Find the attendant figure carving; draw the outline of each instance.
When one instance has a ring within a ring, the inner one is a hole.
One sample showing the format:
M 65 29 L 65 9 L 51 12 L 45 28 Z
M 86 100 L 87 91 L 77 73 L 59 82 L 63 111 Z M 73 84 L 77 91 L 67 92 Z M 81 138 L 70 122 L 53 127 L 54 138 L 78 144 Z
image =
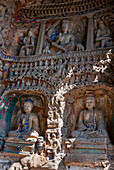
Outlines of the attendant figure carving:
M 17 129 L 13 131 L 9 131 L 8 136 L 10 137 L 23 138 L 21 139 L 36 141 L 38 136 L 39 136 L 39 123 L 38 116 L 34 113 L 32 112 L 33 106 L 33 101 L 31 99 L 27 99 L 26 101 L 25 99 L 24 106 L 25 115 L 24 113 L 18 117 L 18 119 L 16 125 L 18 127 Z
M 93 95 L 91 94 L 89 94 L 86 98 L 86 107 L 87 109 L 81 111 L 79 115 L 79 118 L 77 130 L 74 130 L 72 133 L 72 137 L 87 137 L 85 138 L 92 137 L 107 137 L 107 133 L 106 131 L 104 119 L 102 111 L 95 109 L 95 99 Z
M 99 28 L 97 32 L 95 41 L 96 43 L 96 48 L 102 48 L 110 46 L 112 46 L 112 41 L 110 29 L 107 27 L 105 25 L 103 21 L 100 21 L 99 24 Z
M 26 56 L 33 55 L 35 51 L 35 47 L 37 39 L 37 32 L 33 29 L 31 28 L 28 32 L 28 36 L 26 36 L 23 40 L 23 44 L 25 44 L 21 47 L 20 54 L 18 55 L 22 56 Z

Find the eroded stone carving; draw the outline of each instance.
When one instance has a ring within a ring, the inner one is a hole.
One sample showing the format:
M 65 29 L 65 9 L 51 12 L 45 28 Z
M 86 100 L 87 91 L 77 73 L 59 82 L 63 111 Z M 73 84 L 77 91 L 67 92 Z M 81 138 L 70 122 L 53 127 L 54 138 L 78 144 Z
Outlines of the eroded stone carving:
M 48 42 L 41 51 L 46 55 L 31 56 L 35 51 L 35 46 L 37 42 L 37 37 L 34 33 L 34 29 L 31 29 L 26 27 L 27 32 L 18 37 L 17 34 L 14 39 L 20 44 L 14 42 L 7 44 L 9 48 L 7 48 L 8 53 L 12 54 L 8 49 L 15 44 L 15 50 L 18 51 L 13 59 L 12 55 L 8 57 L 10 66 L 4 62 L 0 69 L 4 71 L 4 77 L 3 84 L 5 87 L 3 96 L 4 98 L 2 106 L 0 102 L 0 110 L 5 104 L 7 97 L 12 91 L 16 90 L 16 92 L 23 91 L 39 92 L 45 94 L 49 99 L 49 107 L 48 116 L 46 115 L 47 122 L 43 123 L 42 113 L 40 115 L 42 127 L 47 125 L 45 134 L 45 127 L 43 131 L 43 136 L 36 138 L 39 134 L 39 127 L 38 128 L 32 126 L 32 130 L 36 133 L 32 132 L 28 133 L 28 127 L 25 122 L 29 123 L 29 116 L 31 117 L 30 121 L 36 119 L 36 115 L 34 117 L 31 109 L 30 113 L 23 114 L 19 113 L 18 117 L 20 121 L 20 126 L 18 123 L 16 128 L 9 132 L 9 138 L 13 138 L 12 141 L 6 137 L 5 142 L 4 152 L 10 151 L 16 154 L 25 154 L 24 146 L 30 148 L 30 151 L 26 154 L 34 154 L 20 162 L 23 168 L 37 168 L 41 169 L 46 163 L 49 165 L 47 169 L 52 168 L 51 164 L 53 161 L 54 166 L 59 164 L 58 160 L 62 161 L 63 157 L 62 153 L 64 146 L 64 142 L 63 140 L 70 136 L 68 131 L 71 124 L 66 121 L 71 112 L 71 107 L 73 113 L 76 113 L 71 104 L 67 106 L 64 120 L 63 116 L 65 108 L 64 94 L 68 93 L 70 102 L 68 103 L 75 101 L 76 94 L 74 92 L 74 97 L 72 100 L 72 94 L 69 92 L 75 88 L 80 92 L 82 91 L 78 87 L 83 89 L 88 87 L 96 88 L 96 84 L 93 82 L 94 78 L 97 74 L 93 67 L 99 61 L 105 62 L 105 56 L 106 50 L 101 50 L 81 52 L 70 52 L 71 51 L 84 51 L 86 44 L 85 29 L 81 29 L 87 21 L 81 22 L 80 18 L 74 21 L 74 27 L 72 27 L 73 33 L 69 28 L 72 23 L 72 19 L 62 20 L 57 24 L 60 25 L 60 29 L 55 41 L 50 41 L 46 39 Z M 100 155 L 98 159 L 103 158 L 99 153 L 103 154 L 107 151 L 106 146 L 107 142 L 103 137 L 108 137 L 103 122 L 97 119 L 101 116 L 103 118 L 101 110 L 98 110 L 92 106 L 90 110 L 79 107 L 79 111 L 76 112 L 80 114 L 78 127 L 79 128 L 72 132 L 72 138 L 67 140 L 68 153 L 70 152 L 68 159 L 70 164 L 74 159 L 73 163 L 81 161 L 78 154 L 89 152 L 93 154 L 93 159 L 96 152 Z M 36 11 L 34 7 L 33 10 L 28 11 L 26 15 L 33 17 Z M 0 112 L 2 118 L 4 118 L 6 113 L 10 105 L 4 107 L 5 112 Z M 43 43 L 39 43 L 39 39 L 43 41 L 43 36 L 38 35 L 38 45 L 42 47 Z M 69 52 L 65 54 L 47 55 L 52 53 L 60 53 L 62 52 Z M 55 11 L 58 11 L 59 9 L 50 10 L 50 15 L 53 15 Z M 91 159 L 88 153 L 84 157 L 84 161 L 87 155 L 87 161 Z M 45 10 L 43 14 L 42 8 L 41 12 L 43 16 L 49 11 Z M 5 54 L 0 53 L 6 61 L 7 59 Z M 9 32 L 10 38 L 15 34 Z M 62 132 L 64 121 L 66 124 L 64 129 Z M 40 28 L 41 33 L 46 29 Z M 33 139 L 35 142 L 37 138 L 37 143 L 32 143 Z M 99 48 L 102 43 L 99 41 Z M 14 33 L 19 31 L 14 29 Z M 94 98 L 88 102 L 94 101 Z M 80 10 L 83 6 L 79 6 Z M 105 85 L 104 81 L 102 81 L 103 85 Z M 99 150 L 99 146 L 101 146 L 101 150 Z M 83 105 L 80 100 L 80 105 Z M 31 108 L 33 107 L 30 101 Z M 40 122 L 37 122 L 38 127 Z M 69 136 L 66 137 L 66 132 Z M 23 9 L 22 9 L 25 14 L 24 7 Z M 84 110 L 80 112 L 81 109 L 85 109 Z M 34 155 L 35 152 L 39 154 Z M 86 137 L 90 138 L 85 140 Z M 28 4 L 27 8 L 30 8 Z M 5 43 L 9 43 L 6 40 Z M 16 55 L 20 55 L 18 58 Z M 7 99 L 11 101 L 11 98 Z M 96 116 L 96 122 L 94 121 Z M 73 148 L 70 148 L 72 144 Z M 22 41 L 20 42 L 20 37 Z M 75 156 L 77 156 L 75 160 Z
M 87 137 L 85 138 L 92 137 L 107 137 L 107 133 L 106 132 L 104 120 L 103 113 L 99 110 L 94 109 L 95 107 L 95 99 L 93 95 L 91 94 L 89 94 L 86 98 L 86 108 L 87 108 L 86 110 L 82 110 L 79 115 L 78 128 L 72 132 L 72 137 Z
M 99 30 L 98 28 L 95 41 L 96 43 L 96 48 L 102 48 L 112 46 L 112 41 L 110 29 L 106 26 L 102 20 L 100 21 L 99 22 Z
M 49 44 L 46 44 L 46 46 L 43 50 L 43 54 L 50 54 L 51 53 L 50 49 Z
M 51 53 L 62 53 L 72 51 L 84 51 L 85 32 L 85 27 L 86 29 L 87 22 L 85 17 L 83 18 L 82 16 L 81 20 L 74 18 L 71 19 L 73 20 L 64 19 L 66 20 L 58 20 L 52 24 L 53 23 L 47 24 L 49 23 L 45 24 L 48 25 L 46 29 L 46 38 L 44 44 L 44 53 L 45 51 L 45 47 L 47 42 L 50 44 L 48 48 L 50 49 Z
M 39 134 L 38 131 L 39 133 L 39 121 L 37 115 L 34 113 L 32 113 L 33 105 L 32 100 L 28 99 L 26 100 L 25 100 L 24 104 L 24 108 L 25 114 L 23 114 L 18 117 L 17 126 L 18 126 L 17 130 L 13 131 L 9 131 L 8 136 L 10 137 L 23 138 L 21 139 L 36 141 Z
M 31 168 L 38 168 L 46 164 L 47 162 L 46 156 L 45 158 L 42 154 L 41 156 L 37 154 L 33 154 L 35 155 L 32 155 L 22 158 L 21 161 L 20 160 L 22 166 L 26 169 L 28 169 L 28 167 Z
M 21 47 L 19 55 L 22 56 L 26 56 L 33 55 L 35 52 L 35 47 L 37 40 L 37 38 L 38 30 L 33 28 L 30 28 L 28 31 L 28 35 L 23 38 L 23 46 Z
M 70 51 L 73 51 L 75 47 L 74 44 L 75 37 L 74 37 L 72 33 L 70 33 L 70 21 L 68 20 L 63 20 L 62 23 L 62 31 L 63 32 L 59 33 L 58 38 L 54 41 L 56 42 L 51 42 L 51 53 L 55 53 L 59 52 L 58 53 Z M 48 37 L 50 34 L 51 29 L 49 29 L 47 33 Z M 58 25 L 58 22 L 57 23 Z
M 70 24 L 68 20 L 63 20 L 62 25 L 62 33 L 59 34 L 59 37 L 56 42 L 57 44 L 53 43 L 55 44 L 52 43 L 52 45 L 55 45 L 55 48 L 59 48 L 59 51 L 64 51 L 65 52 L 70 50 L 70 51 L 74 50 L 74 36 L 73 35 L 69 33 L 69 28 L 70 30 L 69 26 L 70 28 Z M 58 46 L 56 45 L 58 44 Z

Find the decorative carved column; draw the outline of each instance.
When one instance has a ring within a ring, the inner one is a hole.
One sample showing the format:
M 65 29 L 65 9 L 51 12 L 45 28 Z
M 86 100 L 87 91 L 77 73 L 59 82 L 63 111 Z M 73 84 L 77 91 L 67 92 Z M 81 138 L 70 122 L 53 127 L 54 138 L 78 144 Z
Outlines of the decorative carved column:
M 93 14 L 89 14 L 88 16 L 87 14 L 88 22 L 88 28 L 87 37 L 86 50 L 90 50 L 94 49 L 93 44 Z
M 40 54 L 42 53 L 43 43 L 45 30 L 45 22 L 43 22 L 40 27 L 40 30 L 37 44 L 36 49 L 35 55 Z

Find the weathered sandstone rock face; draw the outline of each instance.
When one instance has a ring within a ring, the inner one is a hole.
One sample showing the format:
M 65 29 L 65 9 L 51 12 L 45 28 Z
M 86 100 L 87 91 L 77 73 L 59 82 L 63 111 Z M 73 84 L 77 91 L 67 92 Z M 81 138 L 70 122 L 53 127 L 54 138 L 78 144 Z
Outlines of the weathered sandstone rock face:
M 1 0 L 0 3 L 0 90 L 0 170 L 64 170 L 68 169 L 70 170 L 79 169 L 83 170 L 92 169 L 96 170 L 107 169 L 113 169 L 113 146 L 114 142 L 113 117 L 113 108 L 114 92 L 113 86 L 114 78 L 113 74 L 114 62 L 113 58 L 114 46 L 113 12 L 112 0 L 104 0 L 100 1 L 92 0 L 85 1 L 79 0 L 66 0 L 62 1 L 44 0 L 19 0 L 11 1 Z

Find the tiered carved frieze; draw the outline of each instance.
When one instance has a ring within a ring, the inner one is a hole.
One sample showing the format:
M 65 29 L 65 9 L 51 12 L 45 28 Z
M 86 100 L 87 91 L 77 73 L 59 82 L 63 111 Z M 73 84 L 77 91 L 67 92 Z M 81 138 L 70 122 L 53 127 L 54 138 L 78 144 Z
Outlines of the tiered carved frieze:
M 107 50 L 102 50 L 90 52 L 72 53 L 53 55 L 47 56 L 49 55 L 38 57 L 32 57 L 27 59 L 25 58 L 20 58 L 20 62 L 16 62 L 8 61 L 6 63 L 4 59 L 0 60 L 0 71 L 1 87 L 2 85 L 1 91 L 1 95 L 6 89 L 6 91 L 15 90 L 28 90 L 26 89 L 33 90 L 44 89 L 44 90 L 46 94 L 51 93 L 54 91 L 55 87 L 58 87 L 62 85 L 62 83 L 70 85 L 74 85 L 79 86 L 84 85 L 88 85 L 103 84 L 112 86 L 113 82 L 112 72 L 111 68 L 113 67 L 113 59 L 112 61 L 113 56 L 111 50 L 105 49 Z M 104 78 L 105 75 L 105 80 Z

